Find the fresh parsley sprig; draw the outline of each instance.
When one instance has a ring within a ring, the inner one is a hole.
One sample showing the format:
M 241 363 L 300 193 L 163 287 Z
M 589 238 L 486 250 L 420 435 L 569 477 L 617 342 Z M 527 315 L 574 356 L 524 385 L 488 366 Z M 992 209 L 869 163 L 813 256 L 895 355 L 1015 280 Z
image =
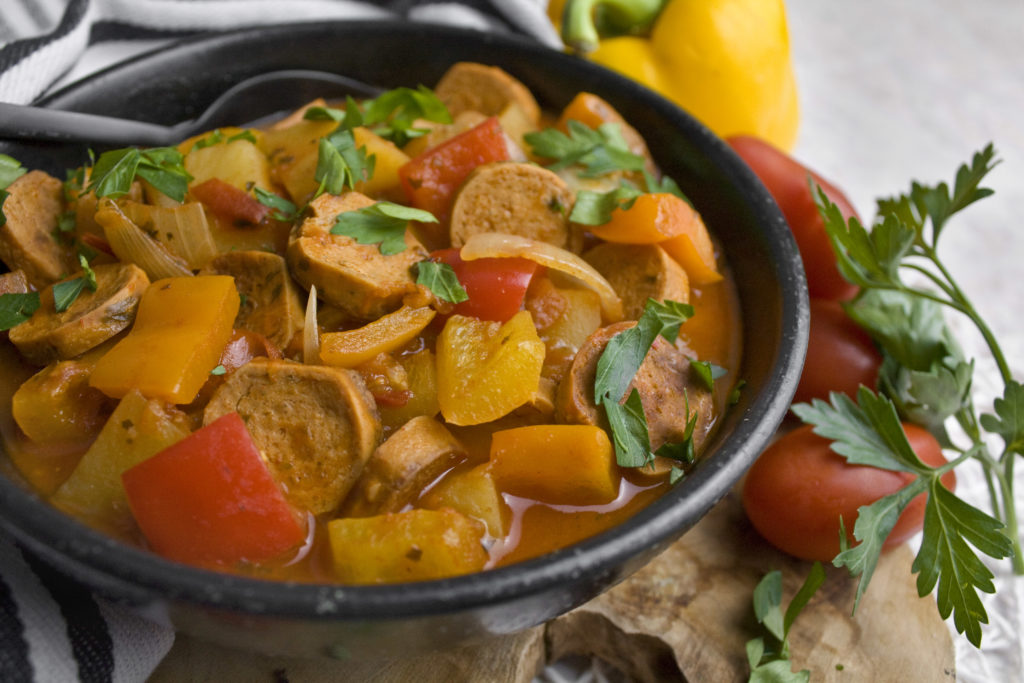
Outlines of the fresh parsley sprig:
M 174 147 L 162 147 L 142 150 L 135 148 L 126 148 L 105 152 L 98 158 L 93 166 L 86 191 L 93 191 L 97 197 L 118 198 L 128 193 L 136 177 L 147 181 L 160 192 L 177 201 L 183 201 L 191 178 L 183 165 L 183 155 Z
M 0 226 L 4 226 L 7 219 L 3 212 L 3 205 L 9 195 L 6 188 L 21 176 L 27 172 L 20 162 L 8 155 L 0 154 Z
M 681 325 L 693 315 L 693 309 L 690 305 L 672 301 L 659 302 L 649 298 L 636 325 L 620 332 L 610 339 L 598 361 L 595 379 L 595 402 L 604 408 L 611 428 L 617 463 L 623 467 L 644 467 L 653 460 L 650 444 L 647 424 L 639 394 L 634 387 L 624 402 L 620 403 L 656 338 L 661 336 L 671 343 L 675 342 Z
M 354 210 L 340 213 L 336 218 L 334 226 L 329 230 L 332 234 L 349 236 L 360 244 L 378 244 L 381 253 L 387 255 L 398 254 L 406 249 L 405 233 L 410 221 L 429 222 L 437 222 L 436 218 L 428 212 L 386 201 L 379 201 L 369 206 Z
M 417 284 L 425 286 L 439 298 L 450 303 L 457 304 L 469 299 L 468 295 L 458 278 L 453 268 L 449 264 L 427 260 L 417 263 Z
M 756 619 L 765 629 L 767 635 L 755 638 L 747 642 L 746 651 L 751 670 L 750 683 L 806 683 L 810 678 L 810 671 L 793 672 L 790 658 L 788 636 L 793 623 L 825 580 L 824 568 L 816 561 L 801 587 L 783 613 L 782 606 L 782 574 L 778 571 L 773 571 L 765 575 L 754 590 L 753 605 Z
M 921 596 L 935 590 L 939 612 L 945 619 L 952 614 L 954 625 L 974 646 L 981 646 L 981 625 L 989 620 L 977 593 L 995 591 L 992 574 L 977 553 L 997 559 L 1011 557 L 1016 574 L 1024 574 L 1013 478 L 1014 459 L 1024 453 L 1024 386 L 1014 379 L 994 334 L 938 256 L 937 245 L 950 217 L 993 192 L 980 184 L 997 163 L 991 144 L 958 169 L 952 188 L 944 182 L 933 186 L 912 183 L 910 192 L 878 202 L 878 217 L 870 230 L 853 217 L 847 222 L 819 188 L 815 194 L 842 274 L 863 290 L 846 309 L 868 331 L 883 350 L 878 395 L 862 387 L 855 402 L 841 395 L 792 408 L 801 419 L 815 425 L 815 432 L 834 440 L 833 449 L 851 462 L 915 474 L 916 478 L 901 490 L 859 510 L 853 535 L 861 544 L 843 550 L 833 562 L 860 576 L 857 601 L 866 590 L 884 541 L 903 508 L 917 493 L 928 493 L 921 546 L 912 566 Z M 965 359 L 940 313 L 944 307 L 965 315 L 980 332 L 1002 376 L 1003 394 L 994 401 L 994 413 L 977 414 L 971 395 L 973 362 Z M 939 483 L 942 474 L 969 461 L 979 462 L 988 480 L 993 514 L 989 514 L 961 500 Z M 899 425 L 902 418 L 927 427 L 953 457 L 946 466 L 933 469 L 918 461 Z M 988 435 L 1001 436 L 1004 449 L 996 456 L 990 452 Z M 948 418 L 955 420 L 964 434 L 955 438 L 945 429 Z M 902 275 L 909 271 L 925 282 L 924 287 L 906 282 Z
M 632 153 L 624 139 L 618 124 L 610 122 L 603 123 L 595 130 L 574 119 L 567 122 L 568 134 L 554 128 L 529 133 L 524 136 L 524 141 L 531 146 L 534 155 L 553 160 L 547 167 L 556 171 L 577 164 L 583 165 L 582 177 L 596 177 L 618 171 L 643 171 L 646 162 L 642 156 Z
M 319 184 L 316 197 L 325 192 L 336 195 L 341 194 L 345 188 L 354 189 L 357 183 L 372 178 L 374 171 L 376 156 L 367 154 L 365 147 L 357 147 L 351 130 L 338 129 L 319 140 L 318 162 L 314 177 Z
M 628 210 L 639 196 L 646 193 L 624 178 L 618 187 L 603 193 L 590 190 L 579 190 L 569 218 L 574 223 L 593 226 L 606 224 L 611 220 L 612 212 L 617 209 Z M 676 182 L 668 176 L 657 178 L 644 168 L 643 173 L 647 193 L 667 193 L 672 194 L 690 203 L 688 198 L 684 195 Z
M 8 330 L 29 319 L 40 306 L 40 297 L 39 292 L 28 292 L 26 293 L 8 293 L 0 294 L 0 331 Z
M 56 283 L 53 287 L 54 304 L 56 312 L 61 313 L 67 310 L 74 302 L 85 288 L 95 292 L 98 287 L 96 275 L 84 255 L 79 254 L 79 261 L 83 271 L 83 275 L 72 279 Z
M 429 129 L 416 127 L 416 122 L 424 120 L 447 124 L 453 121 L 446 107 L 432 90 L 421 85 L 417 89 L 402 87 L 387 91 L 375 98 L 364 101 L 361 105 L 349 96 L 344 109 L 325 107 L 311 107 L 303 114 L 307 120 L 337 121 L 341 129 L 350 130 L 358 126 L 365 126 L 377 135 L 402 147 L 411 140 L 427 133 Z

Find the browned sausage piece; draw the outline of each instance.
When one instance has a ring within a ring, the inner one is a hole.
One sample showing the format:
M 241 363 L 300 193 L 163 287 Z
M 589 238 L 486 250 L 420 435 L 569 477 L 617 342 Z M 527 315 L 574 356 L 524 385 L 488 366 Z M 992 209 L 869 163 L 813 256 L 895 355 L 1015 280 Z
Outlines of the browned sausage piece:
M 134 319 L 139 300 L 150 282 L 144 271 L 133 264 L 113 263 L 94 266 L 97 283 L 97 291 L 84 288 L 71 305 L 64 312 L 56 313 L 52 285 L 40 292 L 40 306 L 31 318 L 10 330 L 10 339 L 26 359 L 38 365 L 45 365 L 55 360 L 73 358 L 97 346 L 128 327 Z
M 33 170 L 15 180 L 7 189 L 9 195 L 2 206 L 7 223 L 0 227 L 0 257 L 11 270 L 22 269 L 29 282 L 37 289 L 41 289 L 76 269 L 76 264 L 70 250 L 60 245 L 54 237 L 60 215 L 63 211 L 62 186 L 60 181 L 41 171 Z
M 235 326 L 263 335 L 280 349 L 286 348 L 292 337 L 304 327 L 304 307 L 299 296 L 298 289 L 289 274 L 284 258 L 276 254 L 260 251 L 236 251 L 220 253 L 204 268 L 203 273 L 228 275 L 233 276 L 237 290 L 242 297 L 242 302 L 235 322 Z
M 406 249 L 398 254 L 388 255 L 381 253 L 378 244 L 360 244 L 350 237 L 330 233 L 338 214 L 373 205 L 375 201 L 360 193 L 349 192 L 340 196 L 323 194 L 310 204 L 312 215 L 303 222 L 290 241 L 287 251 L 287 263 L 293 277 L 307 289 L 315 285 L 320 298 L 340 308 L 353 317 L 362 320 L 374 319 L 399 308 L 405 295 L 415 293 L 417 289 L 411 267 L 428 256 L 425 249 L 407 229 L 405 236 Z
M 22 269 L 0 274 L 0 294 L 11 293 L 26 293 L 30 291 L 28 282 Z
M 563 248 L 569 246 L 571 232 L 568 216 L 572 207 L 573 195 L 564 182 L 557 174 L 534 164 L 510 162 L 496 162 L 478 166 L 467 178 L 456 195 L 453 203 L 450 233 L 452 246 L 462 246 L 473 234 L 493 232 L 513 234 L 544 242 Z
M 525 85 L 500 68 L 471 62 L 459 62 L 450 67 L 435 87 L 435 93 L 448 108 L 453 117 L 464 111 L 476 111 L 488 116 L 497 116 L 502 114 L 510 103 L 515 103 L 535 126 L 540 121 L 540 109 L 535 99 Z
M 440 422 L 429 416 L 417 416 L 408 421 L 377 448 L 367 463 L 363 473 L 342 506 L 341 516 L 363 517 L 399 511 L 415 499 L 422 489 L 467 456 L 465 449 Z
M 669 300 L 684 303 L 689 302 L 689 286 L 688 277 L 684 269 L 658 245 L 635 245 L 603 243 L 584 253 L 582 257 L 605 277 L 622 299 L 624 318 L 632 320 L 639 319 L 649 297 L 659 301 Z
M 648 424 L 651 448 L 656 450 L 665 443 L 680 442 L 683 438 L 689 414 L 697 414 L 697 419 L 693 434 L 694 445 L 698 452 L 712 425 L 712 395 L 693 375 L 689 362 L 695 355 L 679 343 L 675 346 L 659 336 L 655 341 L 626 393 L 636 388 L 640 396 Z M 603 409 L 599 409 L 594 400 L 594 384 L 598 360 L 612 337 L 636 323 L 625 321 L 599 329 L 590 336 L 579 350 L 567 374 L 561 382 L 556 399 L 556 415 L 561 422 L 598 425 L 608 429 L 608 424 Z M 656 463 L 656 469 L 665 464 Z
M 378 443 L 381 427 L 375 404 L 358 374 L 344 369 L 264 359 L 255 359 L 231 373 L 212 397 L 204 412 L 204 425 L 230 412 L 238 412 L 288 500 L 298 508 L 317 514 L 333 511 L 345 497 L 362 472 L 364 465 Z

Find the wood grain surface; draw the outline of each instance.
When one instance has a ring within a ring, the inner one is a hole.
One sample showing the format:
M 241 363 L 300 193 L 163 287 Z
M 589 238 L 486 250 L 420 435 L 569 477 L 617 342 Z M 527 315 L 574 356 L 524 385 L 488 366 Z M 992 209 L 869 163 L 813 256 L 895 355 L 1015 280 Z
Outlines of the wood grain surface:
M 760 634 L 750 606 L 753 588 L 764 574 L 774 569 L 783 570 L 784 603 L 794 594 L 811 566 L 768 547 L 747 522 L 736 494 L 730 494 L 676 544 L 631 578 L 588 603 L 546 625 L 473 648 L 411 659 L 382 662 L 351 662 L 271 658 L 222 648 L 181 635 L 151 679 L 155 683 L 182 681 L 266 681 L 298 683 L 329 681 L 368 681 L 376 683 L 530 681 L 548 663 L 570 654 L 597 655 L 636 681 L 745 681 L 749 674 L 745 653 L 745 641 Z M 813 681 L 955 681 L 953 642 L 931 596 L 918 598 L 910 568 L 912 553 L 902 546 L 882 558 L 856 614 L 851 614 L 856 583 L 843 570 L 827 567 L 827 580 L 795 623 L 790 636 L 794 669 L 810 669 Z

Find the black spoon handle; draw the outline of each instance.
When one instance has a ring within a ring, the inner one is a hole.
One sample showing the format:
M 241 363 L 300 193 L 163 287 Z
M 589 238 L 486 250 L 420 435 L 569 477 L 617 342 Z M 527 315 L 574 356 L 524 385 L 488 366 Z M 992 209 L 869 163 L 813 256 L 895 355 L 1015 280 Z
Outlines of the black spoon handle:
M 173 129 L 159 125 L 96 115 L 0 102 L 0 139 L 23 140 L 27 139 L 65 142 L 69 141 L 120 146 L 138 145 L 149 146 L 160 146 L 170 144 L 173 138 Z

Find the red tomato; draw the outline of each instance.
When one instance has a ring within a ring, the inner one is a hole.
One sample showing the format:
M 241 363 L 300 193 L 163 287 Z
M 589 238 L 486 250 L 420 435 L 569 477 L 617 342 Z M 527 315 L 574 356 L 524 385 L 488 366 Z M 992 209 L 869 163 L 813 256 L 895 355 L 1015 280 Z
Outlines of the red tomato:
M 851 545 L 855 544 L 853 531 L 859 508 L 898 490 L 914 479 L 911 473 L 888 471 L 869 466 L 848 464 L 844 458 L 831 450 L 830 441 L 813 433 L 811 425 L 804 425 L 781 437 L 760 456 L 747 475 L 742 496 L 747 516 L 761 535 L 780 550 L 803 559 L 830 561 L 840 552 L 839 521 L 841 515 Z M 885 548 L 897 546 L 920 530 L 923 524 L 926 496 L 922 493 L 906 507 L 886 541 Z M 924 463 L 936 467 L 947 463 L 939 444 L 928 431 L 904 422 L 904 430 L 914 451 Z M 949 490 L 955 489 L 955 474 L 951 471 L 941 480 Z
M 428 150 L 400 167 L 398 173 L 405 193 L 412 206 L 431 212 L 443 225 L 447 223 L 454 194 L 471 171 L 482 164 L 509 159 L 508 144 L 497 118 L 491 117 L 478 125 Z
M 787 154 L 764 141 L 750 136 L 728 137 L 727 142 L 763 182 L 778 204 L 794 235 L 803 261 L 811 297 L 835 300 L 848 300 L 856 294 L 857 287 L 845 280 L 839 272 L 833 251 L 809 185 L 808 176 L 822 188 L 831 201 L 835 203 L 845 218 L 858 215 L 852 205 L 841 191 Z
M 810 402 L 814 397 L 827 401 L 831 391 L 842 392 L 855 399 L 858 387 L 862 384 L 870 388 L 875 388 L 882 357 L 868 334 L 849 317 L 838 302 L 819 299 L 810 299 L 810 329 L 807 356 L 793 402 Z
M 208 207 L 211 211 L 230 224 L 237 227 L 258 225 L 266 219 L 271 210 L 246 192 L 218 178 L 212 178 L 189 189 L 193 197 Z
M 263 461 L 238 413 L 229 413 L 123 473 L 122 479 L 132 512 L 143 533 L 156 552 L 175 561 L 197 565 L 220 564 L 267 560 L 303 543 L 305 532 Z
M 521 258 L 485 258 L 468 261 L 461 260 L 458 249 L 446 249 L 432 253 L 432 259 L 451 265 L 468 296 L 468 300 L 455 305 L 452 313 L 488 320 L 505 322 L 522 309 L 524 299 L 531 280 L 539 267 L 535 262 Z

